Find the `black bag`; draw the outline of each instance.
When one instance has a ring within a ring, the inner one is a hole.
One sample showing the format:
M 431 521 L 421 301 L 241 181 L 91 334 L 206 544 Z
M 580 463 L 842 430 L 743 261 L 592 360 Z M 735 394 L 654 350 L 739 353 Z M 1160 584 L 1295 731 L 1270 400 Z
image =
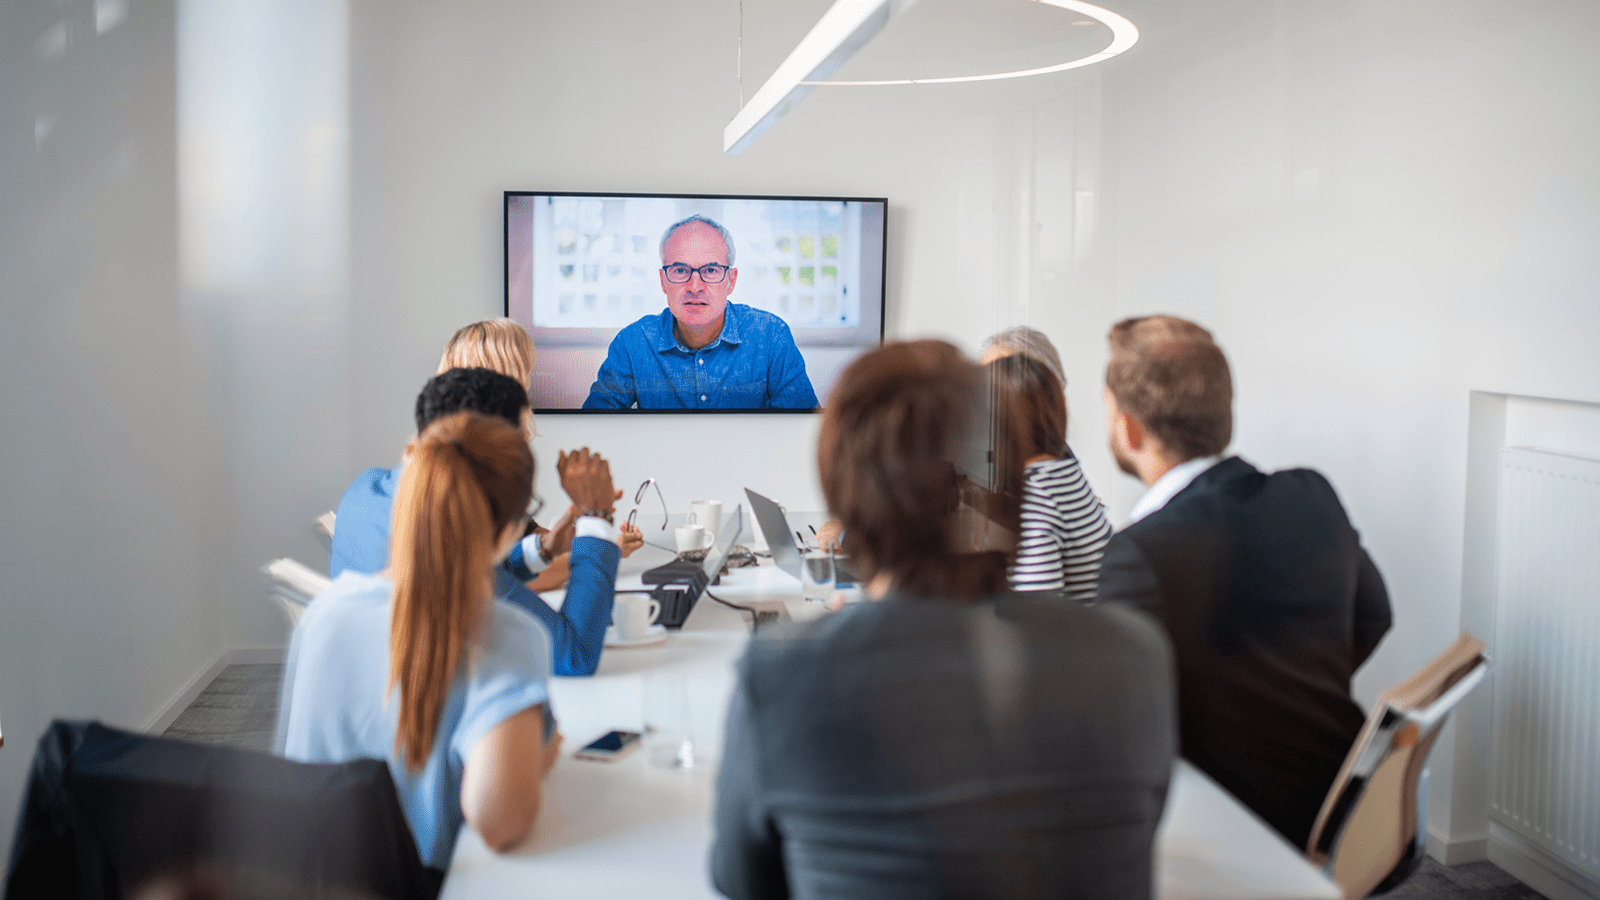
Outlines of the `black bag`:
M 666 628 L 675 630 L 681 627 L 710 581 L 704 570 L 704 563 L 682 558 L 648 570 L 640 575 L 642 583 L 657 586 L 651 592 L 651 597 L 662 603 L 658 622 Z

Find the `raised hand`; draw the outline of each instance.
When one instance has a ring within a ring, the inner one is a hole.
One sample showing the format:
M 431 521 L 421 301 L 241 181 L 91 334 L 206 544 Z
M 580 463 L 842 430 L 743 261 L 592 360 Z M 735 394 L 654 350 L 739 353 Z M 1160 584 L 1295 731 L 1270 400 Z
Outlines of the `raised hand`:
M 586 447 L 569 453 L 561 452 L 558 456 L 557 469 L 563 489 L 580 512 L 597 512 L 609 519 L 618 493 L 614 489 L 608 462 L 599 453 L 593 453 Z

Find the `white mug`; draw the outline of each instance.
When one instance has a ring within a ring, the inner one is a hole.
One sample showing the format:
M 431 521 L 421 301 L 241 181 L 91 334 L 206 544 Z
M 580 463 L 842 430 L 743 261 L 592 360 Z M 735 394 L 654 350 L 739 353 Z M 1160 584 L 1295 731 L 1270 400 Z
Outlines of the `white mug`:
M 674 527 L 675 540 L 678 551 L 683 552 L 694 551 L 702 549 L 706 546 L 705 538 L 706 532 L 703 526 L 695 524 Z
M 704 546 L 708 547 L 717 540 L 721 530 L 723 503 L 718 500 L 702 500 L 692 502 L 688 522 L 692 524 L 698 524 L 704 527 L 706 533 L 704 541 Z
M 619 594 L 614 599 L 612 618 L 619 639 L 627 641 L 638 640 L 646 637 L 650 626 L 654 624 L 660 615 L 661 605 L 658 601 L 641 595 Z

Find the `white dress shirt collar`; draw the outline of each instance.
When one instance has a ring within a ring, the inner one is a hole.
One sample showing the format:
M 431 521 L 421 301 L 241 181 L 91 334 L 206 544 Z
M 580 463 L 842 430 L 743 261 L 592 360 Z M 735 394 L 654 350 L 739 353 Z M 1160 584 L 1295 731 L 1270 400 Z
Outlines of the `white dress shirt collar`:
M 1194 481 L 1200 475 L 1221 461 L 1225 457 L 1218 455 L 1192 459 L 1173 467 L 1160 477 L 1144 494 L 1134 506 L 1130 514 L 1129 523 L 1137 522 L 1163 507 L 1175 496 Z

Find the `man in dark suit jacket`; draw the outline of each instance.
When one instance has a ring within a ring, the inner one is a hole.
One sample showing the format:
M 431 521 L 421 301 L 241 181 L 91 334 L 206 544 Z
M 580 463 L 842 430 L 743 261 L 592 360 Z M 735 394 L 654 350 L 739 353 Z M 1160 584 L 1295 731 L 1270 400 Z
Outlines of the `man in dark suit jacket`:
M 1161 619 L 1172 641 L 1177 663 L 1181 753 L 1298 846 L 1304 847 L 1323 800 L 1365 719 L 1350 695 L 1349 680 L 1392 624 L 1384 582 L 1362 545 L 1331 485 L 1317 472 L 1301 469 L 1265 474 L 1238 457 L 1221 457 L 1231 437 L 1231 378 L 1225 356 L 1201 327 L 1161 316 L 1124 321 L 1113 328 L 1106 394 L 1109 437 L 1120 468 L 1149 486 L 1132 513 L 1133 523 L 1113 537 L 1102 563 L 1099 599 L 1134 604 Z

